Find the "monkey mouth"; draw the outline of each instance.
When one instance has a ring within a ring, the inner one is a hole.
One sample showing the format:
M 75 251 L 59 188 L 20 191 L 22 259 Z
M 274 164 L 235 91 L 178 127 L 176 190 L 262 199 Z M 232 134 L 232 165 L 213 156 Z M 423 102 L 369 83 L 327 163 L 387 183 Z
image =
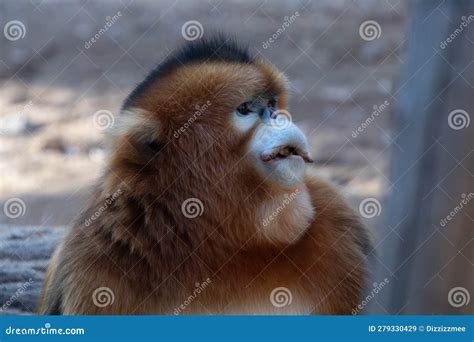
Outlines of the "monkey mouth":
M 297 158 L 301 158 L 307 163 L 313 163 L 313 160 L 306 149 L 297 146 L 289 145 L 281 145 L 266 150 L 261 153 L 260 157 L 262 161 L 267 162 L 282 160 L 296 157 Z

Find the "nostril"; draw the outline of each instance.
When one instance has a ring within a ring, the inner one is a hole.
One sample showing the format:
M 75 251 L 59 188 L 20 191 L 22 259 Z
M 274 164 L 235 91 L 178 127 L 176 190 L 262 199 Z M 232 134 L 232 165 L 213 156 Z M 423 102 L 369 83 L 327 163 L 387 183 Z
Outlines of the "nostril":
M 277 109 L 273 107 L 265 107 L 260 110 L 260 114 L 263 118 L 264 119 L 268 120 L 269 119 L 276 119 L 278 115 L 279 114 Z
M 278 116 L 278 110 L 277 110 L 274 108 L 270 108 L 270 118 L 272 119 L 276 119 Z

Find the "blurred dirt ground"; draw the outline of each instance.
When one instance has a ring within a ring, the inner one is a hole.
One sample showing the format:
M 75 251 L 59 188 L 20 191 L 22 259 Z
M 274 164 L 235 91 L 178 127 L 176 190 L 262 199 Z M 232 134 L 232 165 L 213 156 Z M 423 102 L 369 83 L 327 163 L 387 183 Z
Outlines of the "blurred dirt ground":
M 21 21 L 25 28 L 24 37 L 13 41 L 0 37 L 0 205 L 12 198 L 20 198 L 26 205 L 22 216 L 13 219 L 0 212 L 0 304 L 6 303 L 25 282 L 32 280 L 18 300 L 2 313 L 28 313 L 34 308 L 47 260 L 63 228 L 84 205 L 94 181 L 100 173 L 106 151 L 103 132 L 93 124 L 93 114 L 101 109 L 116 113 L 127 94 L 155 64 L 163 60 L 173 48 L 186 42 L 180 30 L 186 21 L 196 20 L 202 23 L 204 37 L 216 32 L 225 32 L 248 44 L 252 53 L 270 61 L 286 73 L 291 82 L 292 96 L 289 109 L 294 121 L 304 129 L 310 140 L 317 168 L 323 176 L 337 183 L 356 206 L 363 197 L 384 197 L 389 154 L 387 148 L 391 140 L 391 116 L 396 105 L 391 94 L 396 94 L 399 70 L 404 61 L 406 1 L 346 0 L 299 1 L 125 1 L 31 1 L 3 0 L 0 4 L 0 28 L 13 19 Z M 376 20 L 380 25 L 380 37 L 370 41 L 362 39 L 358 28 L 366 20 Z M 354 139 L 354 132 L 385 100 L 389 105 Z M 95 43 L 85 46 L 114 15 L 119 17 Z M 271 44 L 265 44 L 295 12 L 299 14 Z

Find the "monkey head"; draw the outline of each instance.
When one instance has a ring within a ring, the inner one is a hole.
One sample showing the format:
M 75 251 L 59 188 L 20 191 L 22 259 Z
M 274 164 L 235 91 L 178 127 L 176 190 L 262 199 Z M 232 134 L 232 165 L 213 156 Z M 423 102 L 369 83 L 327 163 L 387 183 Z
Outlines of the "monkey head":
M 112 179 L 125 182 L 139 197 L 154 193 L 157 202 L 166 201 L 172 213 L 178 211 L 178 205 L 188 198 L 197 198 L 203 203 L 203 207 L 217 209 L 208 220 L 217 219 L 216 224 L 236 215 L 236 210 L 249 217 L 255 217 L 259 204 L 266 199 L 296 189 L 303 181 L 306 163 L 312 162 L 307 141 L 300 129 L 295 126 L 287 109 L 287 81 L 283 74 L 271 65 L 250 56 L 247 51 L 228 39 L 217 38 L 190 43 L 173 55 L 151 72 L 126 100 L 116 128 L 118 135 L 111 161 Z

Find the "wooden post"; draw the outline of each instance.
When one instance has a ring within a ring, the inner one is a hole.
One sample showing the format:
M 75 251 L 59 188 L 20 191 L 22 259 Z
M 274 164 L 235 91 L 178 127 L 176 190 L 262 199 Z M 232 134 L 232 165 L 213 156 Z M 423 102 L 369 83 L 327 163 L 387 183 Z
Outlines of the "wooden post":
M 386 214 L 385 221 L 377 230 L 378 240 L 385 239 L 378 247 L 378 263 L 374 281 L 381 281 L 387 276 L 391 281 L 374 300 L 368 313 L 394 314 L 474 314 L 474 121 L 474 82 L 474 1 L 443 1 L 421 0 L 411 3 L 411 23 L 408 29 L 409 46 L 407 58 L 399 89 L 394 95 L 397 100 L 395 136 L 401 132 L 392 150 L 390 195 L 383 207 Z

